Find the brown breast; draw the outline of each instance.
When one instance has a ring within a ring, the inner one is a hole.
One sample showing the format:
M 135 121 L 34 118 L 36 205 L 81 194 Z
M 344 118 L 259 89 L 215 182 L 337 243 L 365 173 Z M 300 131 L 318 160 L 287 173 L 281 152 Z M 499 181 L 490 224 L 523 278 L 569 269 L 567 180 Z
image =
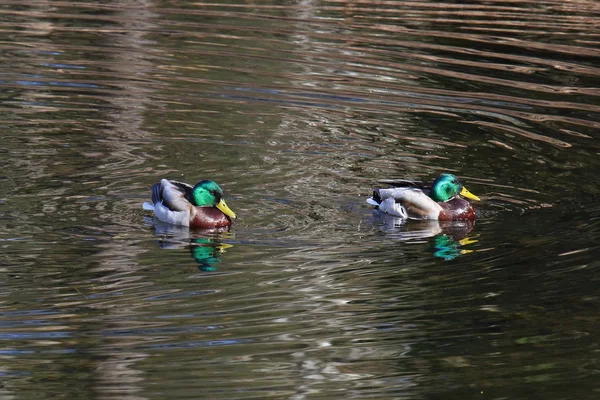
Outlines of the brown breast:
M 455 197 L 455 198 L 446 202 L 442 202 L 438 203 L 442 208 L 442 212 L 440 213 L 439 220 L 475 220 L 475 213 L 470 203 L 467 201 L 459 197 Z
M 196 207 L 196 211 L 195 214 L 190 222 L 190 227 L 197 228 L 210 228 L 227 227 L 231 225 L 231 220 L 224 214 L 220 210 L 215 207 Z

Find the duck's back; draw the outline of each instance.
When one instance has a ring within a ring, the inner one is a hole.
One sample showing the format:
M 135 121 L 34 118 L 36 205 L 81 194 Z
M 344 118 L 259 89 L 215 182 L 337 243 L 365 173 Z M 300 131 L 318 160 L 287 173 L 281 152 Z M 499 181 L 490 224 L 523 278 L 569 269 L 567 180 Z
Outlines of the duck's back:
M 373 197 L 379 204 L 379 210 L 398 217 L 423 220 L 424 219 L 437 220 L 442 208 L 425 193 L 420 189 L 412 187 L 397 187 L 386 189 L 375 189 Z

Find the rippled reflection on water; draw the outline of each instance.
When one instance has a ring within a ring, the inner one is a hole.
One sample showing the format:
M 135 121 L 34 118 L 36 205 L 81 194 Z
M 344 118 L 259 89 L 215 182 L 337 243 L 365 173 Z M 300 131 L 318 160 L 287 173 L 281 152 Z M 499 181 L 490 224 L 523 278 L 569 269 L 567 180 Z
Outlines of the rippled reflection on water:
M 237 398 L 391 398 L 596 398 L 598 393 L 596 239 L 600 233 L 598 198 L 598 7 L 594 1 L 524 2 L 251 2 L 230 4 L 187 2 L 5 2 L 0 8 L 0 158 L 4 166 L 0 178 L 0 269 L 3 280 L 0 301 L 0 392 L 4 397 Z M 404 224 L 375 215 L 363 201 L 381 178 L 431 179 L 441 171 L 454 172 L 484 201 L 476 205 L 478 218 L 474 225 Z M 229 205 L 241 216 L 229 233 L 192 232 L 152 223 L 140 206 L 160 176 L 193 182 L 210 176 L 222 185 Z

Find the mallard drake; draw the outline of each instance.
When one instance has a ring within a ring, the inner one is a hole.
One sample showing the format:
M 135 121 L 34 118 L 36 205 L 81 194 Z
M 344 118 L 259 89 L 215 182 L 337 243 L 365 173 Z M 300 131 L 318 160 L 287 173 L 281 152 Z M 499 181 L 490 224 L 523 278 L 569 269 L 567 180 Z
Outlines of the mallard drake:
M 152 204 L 146 202 L 142 205 L 144 209 L 154 211 L 154 215 L 161 221 L 176 225 L 187 226 L 197 228 L 214 228 L 229 227 L 237 215 L 224 203 L 222 190 L 213 180 L 203 180 L 192 186 L 186 183 L 165 179 L 151 187 L 152 199 Z
M 425 188 L 420 183 L 409 181 L 390 181 L 386 182 L 398 187 L 383 189 L 374 189 L 373 196 L 367 199 L 368 203 L 377 206 L 379 211 L 405 219 L 434 220 L 475 220 L 475 213 L 469 202 L 459 196 L 479 201 L 478 197 L 469 192 L 453 174 L 441 174 L 432 184 L 430 189 Z

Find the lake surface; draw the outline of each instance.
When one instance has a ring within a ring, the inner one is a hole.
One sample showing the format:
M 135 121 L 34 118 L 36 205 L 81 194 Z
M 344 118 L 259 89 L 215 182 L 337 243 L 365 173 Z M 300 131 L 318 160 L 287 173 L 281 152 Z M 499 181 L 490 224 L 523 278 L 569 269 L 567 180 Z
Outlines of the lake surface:
M 132 1 L 35 1 L 4 1 L 0 7 L 0 398 L 5 399 L 189 399 L 597 399 L 600 395 L 600 264 L 598 257 L 600 230 L 600 5 L 594 1 L 250 1 L 246 2 Z M 482 201 L 476 204 L 476 224 L 401 223 L 378 216 L 364 201 L 381 179 L 402 178 L 429 181 L 442 172 L 455 173 Z M 163 177 L 191 182 L 212 178 L 224 188 L 227 203 L 239 216 L 230 232 L 211 234 L 156 223 L 140 205 L 150 197 L 149 187 Z

